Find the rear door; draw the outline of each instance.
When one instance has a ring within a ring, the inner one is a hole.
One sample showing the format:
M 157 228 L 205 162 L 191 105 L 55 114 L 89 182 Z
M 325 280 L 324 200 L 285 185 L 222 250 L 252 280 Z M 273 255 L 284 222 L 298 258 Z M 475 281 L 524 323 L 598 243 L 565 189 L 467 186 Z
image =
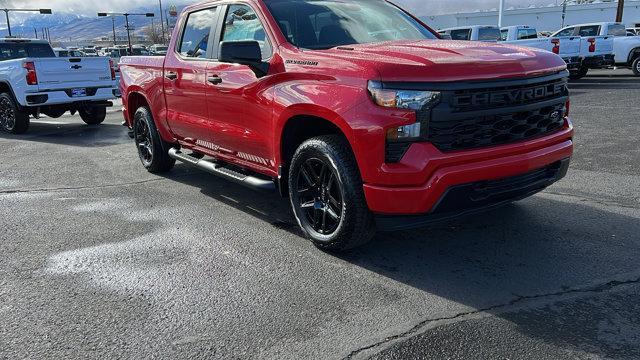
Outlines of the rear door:
M 187 19 L 179 25 L 182 26 L 175 48 L 168 51 L 165 61 L 163 80 L 167 110 L 167 122 L 172 131 L 179 139 L 190 143 L 205 142 L 210 142 L 213 124 L 207 108 L 207 87 L 206 72 L 212 52 L 211 45 L 220 7 L 214 6 L 196 9 L 182 18 Z
M 207 70 L 207 76 L 211 81 L 208 85 L 207 99 L 208 107 L 216 126 L 213 136 L 217 150 L 223 155 L 230 156 L 258 170 L 273 167 L 273 150 L 270 144 L 272 129 L 271 119 L 272 111 L 270 104 L 258 99 L 264 99 L 266 90 L 259 85 L 260 79 L 249 66 L 216 62 L 214 58 Z M 220 22 L 220 29 L 214 49 L 218 49 L 220 42 L 255 40 L 260 44 L 263 60 L 268 62 L 273 53 L 271 42 L 264 26 L 264 21 L 250 5 L 242 3 L 224 5 L 224 17 Z

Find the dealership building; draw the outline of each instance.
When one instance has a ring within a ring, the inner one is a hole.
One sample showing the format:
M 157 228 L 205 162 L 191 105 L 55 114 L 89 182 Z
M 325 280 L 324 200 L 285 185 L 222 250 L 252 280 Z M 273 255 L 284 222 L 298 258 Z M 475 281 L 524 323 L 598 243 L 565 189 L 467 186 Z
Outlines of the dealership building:
M 528 25 L 536 27 L 540 31 L 552 31 L 562 28 L 562 0 L 558 0 L 546 6 L 523 8 L 507 8 L 504 14 L 503 26 L 518 25 Z M 565 26 L 580 23 L 611 21 L 615 20 L 617 9 L 617 1 L 596 1 L 589 3 L 583 3 L 579 4 L 575 1 L 567 1 Z M 421 17 L 427 24 L 437 29 L 460 26 L 475 25 L 498 25 L 498 12 L 497 8 L 487 11 L 481 11 Z M 623 23 L 629 27 L 640 27 L 640 0 L 625 0 Z

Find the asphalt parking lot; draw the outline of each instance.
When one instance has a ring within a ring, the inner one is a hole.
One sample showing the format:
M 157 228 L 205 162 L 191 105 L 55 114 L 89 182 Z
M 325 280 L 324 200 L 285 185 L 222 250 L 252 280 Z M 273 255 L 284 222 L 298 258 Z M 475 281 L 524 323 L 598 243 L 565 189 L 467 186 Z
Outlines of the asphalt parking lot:
M 77 117 L 36 120 L 26 136 L 0 135 L 0 359 L 124 358 L 135 359 L 262 358 L 266 359 L 417 358 L 552 358 L 640 358 L 640 141 L 640 80 L 626 70 L 592 72 L 591 76 L 572 84 L 572 114 L 577 132 L 575 154 L 568 177 L 542 193 L 496 211 L 415 231 L 381 234 L 370 245 L 339 257 L 321 252 L 300 236 L 286 201 L 274 195 L 262 195 L 180 164 L 166 177 L 150 175 L 142 168 L 117 111 L 100 127 L 85 126 Z

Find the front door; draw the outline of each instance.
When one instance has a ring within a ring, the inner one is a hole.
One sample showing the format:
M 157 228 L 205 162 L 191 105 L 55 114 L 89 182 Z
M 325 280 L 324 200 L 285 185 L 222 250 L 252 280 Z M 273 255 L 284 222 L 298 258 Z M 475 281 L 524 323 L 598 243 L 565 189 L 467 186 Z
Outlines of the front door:
M 274 153 L 269 140 L 272 129 L 271 117 L 272 113 L 270 104 L 259 100 L 265 98 L 263 93 L 265 89 L 260 85 L 260 79 L 249 66 L 221 63 L 214 59 L 207 69 L 208 86 L 207 101 L 209 112 L 214 120 L 216 129 L 213 136 L 220 151 L 260 167 L 274 167 Z M 247 4 L 231 4 L 224 7 L 224 20 L 214 48 L 219 49 L 219 42 L 254 40 L 259 42 L 264 60 L 272 57 L 272 47 L 258 14 Z

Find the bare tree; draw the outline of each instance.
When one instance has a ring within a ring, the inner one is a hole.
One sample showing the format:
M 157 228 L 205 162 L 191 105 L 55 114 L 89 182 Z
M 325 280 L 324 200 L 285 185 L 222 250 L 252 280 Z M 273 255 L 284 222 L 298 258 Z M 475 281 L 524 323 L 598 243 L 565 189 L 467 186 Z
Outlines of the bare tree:
M 154 44 L 158 44 L 163 42 L 162 39 L 162 30 L 160 25 L 158 24 L 153 23 L 143 28 L 143 33 L 146 38 L 151 42 Z

